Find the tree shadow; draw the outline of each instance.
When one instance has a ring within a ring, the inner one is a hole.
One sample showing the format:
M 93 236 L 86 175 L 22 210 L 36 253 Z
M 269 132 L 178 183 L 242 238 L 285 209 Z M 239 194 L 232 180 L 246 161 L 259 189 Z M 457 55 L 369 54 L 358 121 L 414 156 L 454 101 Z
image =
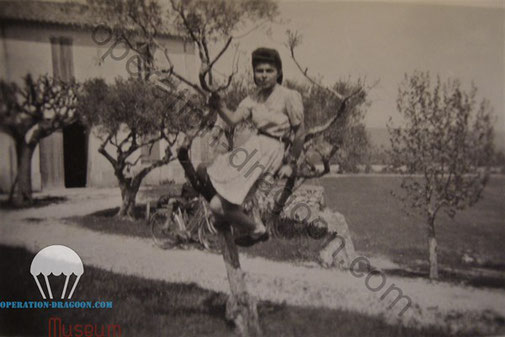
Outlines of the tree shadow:
M 54 204 L 58 204 L 67 201 L 68 199 L 67 197 L 59 196 L 46 196 L 44 197 L 33 198 L 33 202 L 31 204 L 27 204 L 19 206 L 16 206 L 7 200 L 0 201 L 0 209 L 9 210 L 25 209 L 32 208 L 38 208 L 43 207 Z
M 135 218 L 132 219 L 117 217 L 119 207 L 111 208 L 98 211 L 82 216 L 75 216 L 64 219 L 69 222 L 85 228 L 110 234 L 114 234 L 125 235 L 135 237 L 151 237 L 150 231 L 145 220 L 146 210 L 146 206 L 143 204 L 137 204 L 135 208 Z
M 118 213 L 120 208 L 119 207 L 115 207 L 113 208 L 105 209 L 94 212 L 87 215 L 86 216 L 98 217 L 103 218 L 110 218 L 115 217 Z M 134 218 L 137 220 L 141 220 L 145 219 L 146 213 L 146 205 L 144 204 L 136 204 L 134 210 Z M 152 212 L 152 207 L 151 210 Z
M 451 269 L 451 270 L 440 268 L 439 273 L 439 281 L 446 282 L 480 288 L 484 288 L 505 289 L 505 275 L 501 276 L 494 274 L 495 275 L 487 274 L 488 275 L 483 274 L 477 275 L 468 271 L 473 268 L 463 269 Z M 420 278 L 429 279 L 429 270 L 413 270 L 397 268 L 398 269 L 385 269 L 384 272 L 388 275 L 409 278 Z

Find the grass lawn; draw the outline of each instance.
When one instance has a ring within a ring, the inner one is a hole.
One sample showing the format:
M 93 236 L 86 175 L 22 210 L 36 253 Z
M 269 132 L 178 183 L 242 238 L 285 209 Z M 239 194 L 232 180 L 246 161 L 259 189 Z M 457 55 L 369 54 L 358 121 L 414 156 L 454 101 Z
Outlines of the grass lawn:
M 386 271 L 387 273 L 418 277 L 427 277 L 427 244 L 425 227 L 422 217 L 414 213 L 409 215 L 402 211 L 402 205 L 390 192 L 399 190 L 401 178 L 396 176 L 354 176 L 334 178 L 324 178 L 317 182 L 325 187 L 326 202 L 329 207 L 342 213 L 347 219 L 355 246 L 359 255 L 384 257 L 400 265 L 400 269 Z M 442 212 L 437 219 L 436 229 L 439 247 L 439 262 L 441 269 L 441 278 L 446 281 L 461 282 L 476 286 L 505 287 L 505 250 L 502 245 L 505 238 L 505 176 L 492 177 L 483 194 L 482 198 L 474 207 L 459 213 L 452 220 Z M 240 250 L 250 255 L 259 256 L 282 261 L 315 261 L 323 244 L 323 240 L 315 240 L 305 236 L 296 235 L 291 238 L 277 238 Z M 70 221 L 95 230 L 150 238 L 150 231 L 143 220 L 132 221 L 116 219 L 112 217 L 118 210 L 114 209 L 102 211 L 85 217 L 72 217 Z M 167 187 L 159 187 L 140 192 L 153 200 L 169 191 L 177 194 L 177 186 L 171 185 Z M 476 262 L 465 264 L 461 257 L 466 253 L 475 258 Z M 144 218 L 145 205 L 139 205 L 139 217 Z
M 362 254 L 383 255 L 398 263 L 408 265 L 420 260 L 426 260 L 427 243 L 424 219 L 416 214 L 408 215 L 402 211 L 402 204 L 391 195 L 391 191 L 399 191 L 401 179 L 397 177 L 380 176 L 356 177 L 328 178 L 322 179 L 321 183 L 325 186 L 326 200 L 328 206 L 344 214 L 348 222 L 356 248 Z M 453 220 L 441 212 L 437 219 L 436 227 L 439 249 L 439 262 L 444 266 L 463 267 L 462 256 L 466 251 L 479 260 L 477 264 L 505 272 L 505 250 L 502 245 L 505 238 L 505 176 L 492 177 L 479 202 L 471 208 L 457 214 Z
M 177 284 L 120 275 L 87 266 L 72 299 L 79 301 L 113 301 L 113 309 L 0 309 L 0 336 L 48 336 L 48 321 L 50 317 L 60 317 L 66 327 L 77 324 L 121 325 L 121 336 L 178 336 L 214 336 L 218 337 L 234 336 L 232 328 L 224 319 L 226 295 L 202 289 L 193 284 Z M 379 319 L 345 311 L 314 308 L 306 308 L 262 302 L 259 305 L 259 317 L 266 336 L 344 336 L 348 337 L 357 336 L 445 336 L 444 332 L 434 329 L 425 329 L 421 330 L 388 325 Z M 0 298 L 4 301 L 32 301 L 41 299 L 36 285 L 29 272 L 31 261 L 34 255 L 23 249 L 0 246 L 0 267 L 4 276 L 0 280 Z M 56 277 L 52 275 L 48 277 L 54 294 L 59 294 L 63 285 L 64 276 Z

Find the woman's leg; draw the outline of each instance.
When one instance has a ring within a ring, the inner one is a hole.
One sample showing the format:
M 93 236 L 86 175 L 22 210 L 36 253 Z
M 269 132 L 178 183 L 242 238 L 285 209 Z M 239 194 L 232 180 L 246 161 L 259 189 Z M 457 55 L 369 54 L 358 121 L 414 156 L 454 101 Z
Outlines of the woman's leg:
M 210 208 L 217 218 L 218 221 L 226 221 L 235 227 L 240 231 L 244 231 L 259 234 L 263 234 L 266 230 L 265 226 L 261 223 L 257 223 L 243 212 L 242 208 L 239 206 L 231 203 L 217 194 L 212 198 L 210 204 Z

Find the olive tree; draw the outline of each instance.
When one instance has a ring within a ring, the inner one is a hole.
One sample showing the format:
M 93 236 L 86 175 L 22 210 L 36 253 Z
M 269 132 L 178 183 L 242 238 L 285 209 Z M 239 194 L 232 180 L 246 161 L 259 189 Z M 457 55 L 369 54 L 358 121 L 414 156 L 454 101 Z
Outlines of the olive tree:
M 22 87 L 15 83 L 10 83 L 0 80 L 0 129 L 12 137 L 15 143 L 17 162 L 17 175 L 11 188 L 10 201 L 18 207 L 32 202 L 31 162 L 33 154 L 40 140 L 58 130 L 75 122 L 76 118 L 75 110 L 77 93 L 80 86 L 73 81 L 67 82 L 44 75 L 34 79 L 29 73 L 24 79 Z
M 478 103 L 476 98 L 477 90 L 474 86 L 466 91 L 458 80 L 450 79 L 443 81 L 438 77 L 433 81 L 428 73 L 415 72 L 406 76 L 398 89 L 397 108 L 404 120 L 401 126 L 394 127 L 391 121 L 388 126 L 391 144 L 391 157 L 395 167 L 405 166 L 405 175 L 401 185 L 404 194 L 400 196 L 412 209 L 421 213 L 425 220 L 430 271 L 430 279 L 438 279 L 436 220 L 441 210 L 453 218 L 457 211 L 473 206 L 480 198 L 489 177 L 489 166 L 494 153 L 493 146 L 493 120 L 489 103 L 485 99 Z
M 114 84 L 109 85 L 100 79 L 93 79 L 84 83 L 84 90 L 80 96 L 77 111 L 86 125 L 93 128 L 101 143 L 98 150 L 107 160 L 111 164 L 121 192 L 122 202 L 118 215 L 122 217 L 134 218 L 136 196 L 143 179 L 154 169 L 177 159 L 176 155 L 172 151 L 178 135 L 183 131 L 193 126 L 195 114 L 190 112 L 199 104 L 183 91 L 178 92 L 175 85 L 171 86 L 172 96 L 164 94 L 160 95 L 159 89 L 151 83 L 136 79 L 123 80 L 117 78 Z M 153 156 L 155 160 L 147 160 L 154 146 L 163 140 L 167 145 L 162 156 Z

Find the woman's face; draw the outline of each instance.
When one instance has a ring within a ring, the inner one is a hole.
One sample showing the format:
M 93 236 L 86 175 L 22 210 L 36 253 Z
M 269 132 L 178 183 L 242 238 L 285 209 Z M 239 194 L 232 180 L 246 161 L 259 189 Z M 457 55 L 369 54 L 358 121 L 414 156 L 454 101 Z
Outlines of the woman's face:
M 277 83 L 277 79 L 279 74 L 277 68 L 273 65 L 269 63 L 259 63 L 254 69 L 254 76 L 255 82 L 258 87 L 262 89 L 267 89 L 273 87 Z

